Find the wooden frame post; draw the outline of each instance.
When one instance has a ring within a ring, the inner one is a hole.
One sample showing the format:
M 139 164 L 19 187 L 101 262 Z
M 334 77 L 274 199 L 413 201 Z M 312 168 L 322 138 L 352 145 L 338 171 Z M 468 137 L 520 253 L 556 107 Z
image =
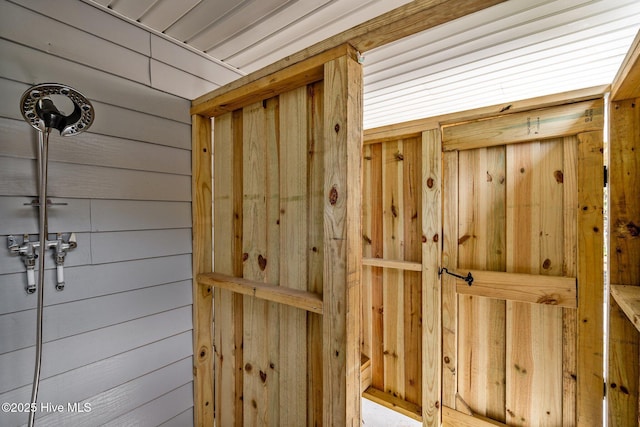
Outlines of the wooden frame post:
M 213 290 L 211 285 L 197 283 L 197 274 L 211 271 L 212 267 L 212 153 L 211 122 L 210 118 L 199 115 L 192 115 L 192 183 L 193 251 L 193 325 L 194 329 L 193 340 L 194 362 L 194 401 L 201 404 L 194 404 L 194 425 L 201 426 L 213 426 L 214 414 L 213 363 L 212 349 L 213 345 L 212 327 L 213 319 Z
M 602 425 L 603 412 L 602 407 L 603 393 L 600 387 L 604 386 L 603 369 L 603 308 L 604 297 L 603 252 L 604 239 L 603 228 L 603 144 L 602 131 L 578 134 L 578 227 L 577 238 L 578 252 L 577 275 L 578 286 L 577 329 L 578 334 L 577 385 L 577 425 L 582 426 Z
M 346 426 L 359 427 L 361 423 L 360 342 L 361 302 L 361 261 L 362 255 L 361 222 L 361 193 L 362 167 L 361 160 L 362 138 L 362 70 L 355 58 L 355 51 L 351 50 L 351 54 L 340 57 L 325 64 L 324 77 L 325 184 L 324 189 L 324 255 L 323 378 L 324 426 Z

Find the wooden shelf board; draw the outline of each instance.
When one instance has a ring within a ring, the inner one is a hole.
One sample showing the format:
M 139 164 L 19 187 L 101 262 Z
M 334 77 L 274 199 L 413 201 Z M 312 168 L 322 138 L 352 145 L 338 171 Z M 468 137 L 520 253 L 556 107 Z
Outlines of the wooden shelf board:
M 620 285 L 611 285 L 611 294 L 620 307 L 640 333 L 640 286 Z

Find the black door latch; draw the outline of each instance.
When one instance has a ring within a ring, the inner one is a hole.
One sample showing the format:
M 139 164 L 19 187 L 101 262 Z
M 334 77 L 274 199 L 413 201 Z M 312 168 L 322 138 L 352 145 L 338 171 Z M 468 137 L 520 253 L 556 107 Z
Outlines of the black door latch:
M 466 277 L 449 271 L 448 270 L 447 268 L 440 268 L 437 275 L 441 276 L 443 272 L 444 272 L 452 276 L 459 278 L 463 280 L 470 286 L 471 286 L 474 280 L 473 276 L 472 276 L 471 272 L 468 273 Z

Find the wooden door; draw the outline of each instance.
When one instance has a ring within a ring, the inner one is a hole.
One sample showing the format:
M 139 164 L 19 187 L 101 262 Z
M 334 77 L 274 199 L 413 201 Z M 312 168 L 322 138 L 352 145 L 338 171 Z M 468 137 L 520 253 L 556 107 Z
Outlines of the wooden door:
M 599 425 L 602 417 L 602 310 L 603 292 L 602 269 L 602 99 L 564 106 L 443 127 L 443 267 L 465 276 L 470 272 L 473 277 L 472 285 L 447 274 L 442 275 L 443 401 L 443 421 L 445 425 L 460 425 L 463 421 L 488 419 L 512 426 L 552 426 Z

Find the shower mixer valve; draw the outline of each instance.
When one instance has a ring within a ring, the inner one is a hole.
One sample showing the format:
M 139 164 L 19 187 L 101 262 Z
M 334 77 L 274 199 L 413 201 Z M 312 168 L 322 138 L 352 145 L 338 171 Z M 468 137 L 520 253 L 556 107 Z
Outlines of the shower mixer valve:
M 24 234 L 20 241 L 20 237 L 11 235 L 7 237 L 8 243 L 8 248 L 11 254 L 16 256 L 20 255 L 25 266 L 27 275 L 27 282 L 26 293 L 31 294 L 36 292 L 35 273 L 35 264 L 40 252 L 35 250 L 40 248 L 40 242 L 29 240 L 29 234 Z M 53 256 L 56 266 L 56 289 L 59 291 L 63 290 L 65 285 L 64 274 L 64 261 L 68 251 L 77 247 L 77 243 L 75 233 L 56 233 L 56 240 L 46 240 L 46 249 L 53 249 Z

